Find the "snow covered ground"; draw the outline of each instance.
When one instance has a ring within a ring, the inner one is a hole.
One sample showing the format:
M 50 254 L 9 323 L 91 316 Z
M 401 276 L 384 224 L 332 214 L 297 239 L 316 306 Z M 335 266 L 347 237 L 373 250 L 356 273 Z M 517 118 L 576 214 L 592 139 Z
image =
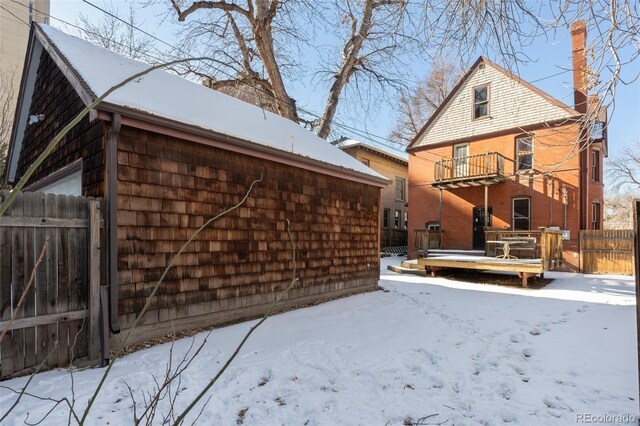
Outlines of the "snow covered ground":
M 235 425 L 242 419 L 244 425 L 401 425 L 432 415 L 421 424 L 473 425 L 478 424 L 566 425 L 592 414 L 623 422 L 629 415 L 638 417 L 638 384 L 636 351 L 634 282 L 630 277 L 548 273 L 555 280 L 541 291 L 466 283 L 447 279 L 399 275 L 386 270 L 387 263 L 400 263 L 400 258 L 383 259 L 381 285 L 384 289 L 274 316 L 258 329 L 231 367 L 211 391 L 212 396 L 197 424 Z M 168 358 L 168 343 L 135 353 L 119 360 L 93 410 L 92 424 L 132 424 L 132 405 L 125 382 L 138 394 L 153 387 L 152 375 L 160 376 Z M 212 331 L 204 351 L 182 377 L 180 407 L 201 389 L 255 321 Z M 41 373 L 30 384 L 30 391 L 41 396 L 70 397 L 70 375 L 64 370 Z M 53 405 L 26 396 L 5 424 L 22 424 L 28 413 L 30 422 L 39 420 Z M 74 373 L 77 405 L 83 406 L 103 369 L 91 369 Z M 59 406 L 42 424 L 67 424 L 67 412 Z M 16 395 L 0 388 L 0 408 L 5 411 Z M 174 344 L 175 359 L 191 345 L 191 337 Z M 0 383 L 18 389 L 25 384 L 26 377 Z M 196 336 L 196 343 L 205 338 L 203 333 Z

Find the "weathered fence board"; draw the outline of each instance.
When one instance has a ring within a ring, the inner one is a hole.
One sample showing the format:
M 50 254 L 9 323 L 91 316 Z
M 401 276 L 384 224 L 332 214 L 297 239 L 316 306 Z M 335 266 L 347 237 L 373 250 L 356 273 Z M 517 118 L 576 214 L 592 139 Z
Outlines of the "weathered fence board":
M 0 222 L 0 332 L 7 331 L 0 345 L 0 379 L 41 367 L 43 369 L 68 366 L 74 359 L 87 357 L 91 345 L 91 359 L 98 360 L 100 350 L 100 328 L 95 325 L 100 311 L 99 300 L 94 296 L 100 292 L 100 213 L 99 202 L 89 198 L 37 193 L 20 193 Z M 0 201 L 6 200 L 7 192 L 0 192 Z M 23 305 L 17 308 L 24 293 Z M 42 262 L 37 263 L 42 253 Z M 90 304 L 89 293 L 93 297 Z
M 634 260 L 633 249 L 633 230 L 584 230 L 580 232 L 580 268 L 583 273 L 608 274 L 620 274 L 633 275 L 633 264 Z

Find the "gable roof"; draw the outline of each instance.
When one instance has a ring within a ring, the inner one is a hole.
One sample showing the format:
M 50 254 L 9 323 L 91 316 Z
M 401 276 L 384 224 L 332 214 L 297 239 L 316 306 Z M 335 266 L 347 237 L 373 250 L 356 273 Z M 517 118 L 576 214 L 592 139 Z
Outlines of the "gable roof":
M 111 93 L 97 109 L 131 115 L 149 122 L 175 123 L 199 134 L 209 134 L 211 138 L 222 138 L 229 146 L 238 140 L 247 142 L 258 153 L 264 151 L 310 165 L 315 170 L 330 169 L 379 186 L 386 185 L 387 179 L 323 139 L 290 120 L 201 85 L 161 70 L 155 70 L 135 81 Z M 79 38 L 67 34 L 50 26 L 38 24 L 32 30 L 29 54 L 37 53 L 38 48 L 46 50 L 61 69 L 84 103 L 88 104 L 112 87 L 133 75 L 149 68 L 148 64 L 128 58 Z M 19 128 L 12 137 L 10 154 L 14 157 L 19 156 L 20 134 Z M 29 83 L 24 82 L 20 94 L 22 103 L 30 103 Z M 26 60 L 30 68 L 37 68 L 39 57 Z M 15 166 L 4 175 L 10 180 L 15 170 Z M 23 114 L 18 121 L 24 121 L 28 118 Z M 30 72 L 25 69 L 23 81 Z
M 414 150 L 419 146 L 431 144 L 428 142 L 424 143 L 425 134 L 429 132 L 437 121 L 439 120 L 453 101 L 461 94 L 461 90 L 468 85 L 474 76 L 474 73 L 479 69 L 481 64 L 489 67 L 497 72 L 499 76 L 504 77 L 515 85 L 521 87 L 527 93 L 532 94 L 538 98 L 536 99 L 547 104 L 548 108 L 546 114 L 538 115 L 533 121 L 535 122 L 522 123 L 522 127 L 533 124 L 539 124 L 558 119 L 569 119 L 574 117 L 581 116 L 579 112 L 531 84 L 516 75 L 484 57 L 480 56 L 463 76 L 413 139 L 406 149 L 409 151 Z M 466 136 L 478 136 L 484 132 L 479 133 Z M 549 108 L 553 109 L 553 114 L 549 114 Z M 449 140 L 456 140 L 456 137 L 450 137 Z M 520 127 L 520 124 L 516 126 L 510 126 L 513 128 Z M 470 115 L 471 107 L 469 107 L 469 117 Z
M 357 147 L 363 147 L 380 155 L 388 157 L 403 163 L 408 164 L 408 153 L 386 146 L 383 147 L 371 142 L 366 142 L 345 137 L 343 137 L 330 143 L 342 149 Z

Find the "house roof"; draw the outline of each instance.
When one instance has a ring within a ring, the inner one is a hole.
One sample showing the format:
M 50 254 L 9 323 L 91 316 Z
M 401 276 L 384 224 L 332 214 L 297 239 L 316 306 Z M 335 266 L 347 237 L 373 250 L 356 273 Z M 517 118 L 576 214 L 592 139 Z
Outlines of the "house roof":
M 162 70 L 156 70 L 111 93 L 97 109 L 122 112 L 123 117 L 128 113 L 148 121 L 161 120 L 178 123 L 182 126 L 200 133 L 211 132 L 212 138 L 222 135 L 227 143 L 232 145 L 234 140 L 248 141 L 258 153 L 262 150 L 304 163 L 310 164 L 316 169 L 328 168 L 378 185 L 388 183 L 386 178 L 294 122 L 250 104 Z M 148 64 L 128 58 L 79 38 L 67 34 L 48 25 L 36 25 L 33 31 L 31 43 L 40 43 L 63 71 L 84 102 L 88 104 L 112 87 L 133 75 L 149 68 Z M 12 147 L 13 156 L 19 155 L 19 149 Z M 37 59 L 29 66 L 37 67 Z
M 344 137 L 341 138 L 331 143 L 342 149 L 354 147 L 362 147 L 375 152 L 380 155 L 389 157 L 403 163 L 408 164 L 408 154 L 403 151 L 386 146 L 381 146 L 372 142 L 366 142 Z
M 480 56 L 465 74 L 459 81 L 417 134 L 408 146 L 407 150 L 411 151 L 417 148 L 419 143 L 423 139 L 425 135 L 441 117 L 449 105 L 460 93 L 461 89 L 472 77 L 481 64 L 488 66 L 497 71 L 515 83 L 523 87 L 527 90 L 535 94 L 562 113 L 563 118 L 576 117 L 580 115 L 579 112 L 516 75 L 484 57 Z M 548 121 L 547 117 L 542 116 L 538 118 L 538 123 L 543 123 Z M 423 145 L 429 145 L 428 143 Z

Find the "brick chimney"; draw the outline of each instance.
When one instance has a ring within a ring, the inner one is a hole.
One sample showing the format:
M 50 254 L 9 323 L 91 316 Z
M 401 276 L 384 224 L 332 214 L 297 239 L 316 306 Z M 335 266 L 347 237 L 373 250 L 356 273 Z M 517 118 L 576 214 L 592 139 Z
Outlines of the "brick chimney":
M 573 78 L 574 92 L 574 109 L 581 113 L 587 113 L 587 72 L 588 68 L 586 56 L 586 38 L 587 34 L 585 20 L 580 20 L 573 23 L 571 27 L 572 45 Z

